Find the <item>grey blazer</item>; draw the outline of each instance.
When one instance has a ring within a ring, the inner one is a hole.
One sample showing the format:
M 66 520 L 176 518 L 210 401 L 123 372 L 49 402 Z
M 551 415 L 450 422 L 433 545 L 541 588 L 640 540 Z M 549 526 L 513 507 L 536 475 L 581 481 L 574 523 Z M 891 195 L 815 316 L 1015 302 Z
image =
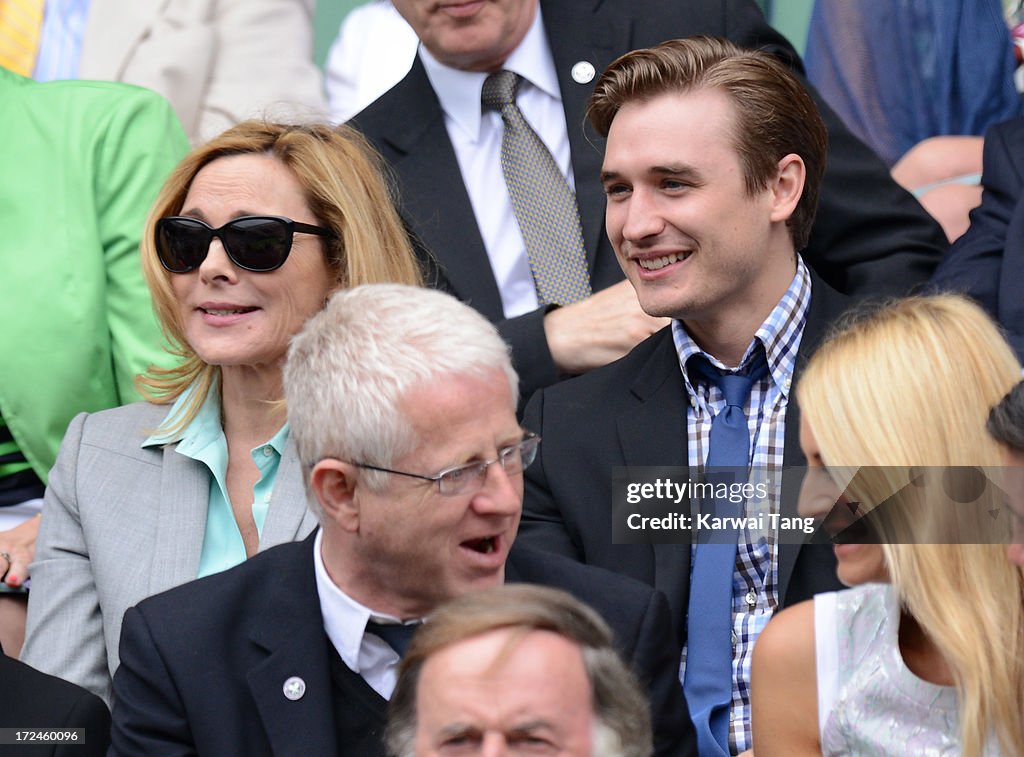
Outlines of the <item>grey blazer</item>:
M 32 572 L 26 641 L 20 658 L 35 668 L 81 685 L 110 702 L 112 676 L 118 665 L 118 644 L 124 611 L 147 597 L 196 578 L 205 528 L 210 476 L 205 465 L 176 452 L 176 444 L 143 449 L 142 443 L 163 420 L 170 406 L 138 403 L 93 414 L 79 414 L 69 425 L 56 462 L 50 474 Z M 317 519 L 308 511 L 300 464 L 293 443 L 288 443 L 279 468 L 258 549 L 300 539 L 315 529 Z

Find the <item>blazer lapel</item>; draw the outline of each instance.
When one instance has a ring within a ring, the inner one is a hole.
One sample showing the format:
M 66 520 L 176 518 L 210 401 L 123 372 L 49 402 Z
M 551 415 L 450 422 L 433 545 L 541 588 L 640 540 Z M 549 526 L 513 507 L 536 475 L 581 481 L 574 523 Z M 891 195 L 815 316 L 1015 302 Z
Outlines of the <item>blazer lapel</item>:
M 807 321 L 800 341 L 792 379 L 792 385 L 794 392 L 804 369 L 832 326 L 853 301 L 834 290 L 815 274 L 811 271 L 811 300 L 808 310 Z M 784 466 L 803 466 L 806 461 L 799 444 L 800 409 L 794 395 L 792 392 L 787 406 L 784 448 Z M 790 514 L 796 514 L 795 503 L 791 510 Z
M 504 315 L 500 296 L 460 169 L 446 129 L 443 112 L 421 61 L 417 56 L 410 72 L 396 87 L 395 99 L 403 103 L 403 116 L 381 140 L 397 154 L 390 162 L 400 181 L 402 211 L 414 234 L 443 269 L 444 275 L 456 296 L 468 302 L 491 321 L 501 319 Z
M 175 443 L 164 446 L 159 499 L 159 511 L 149 588 L 150 594 L 155 594 L 197 578 L 202 546 L 205 530 L 210 481 L 209 473 L 203 464 L 177 452 Z
M 279 585 L 284 589 L 265 593 L 265 609 L 258 615 L 263 622 L 249 629 L 249 639 L 257 648 L 257 657 L 265 655 L 246 672 L 246 680 L 274 754 L 293 754 L 299 752 L 310 757 L 334 757 L 337 753 L 327 644 L 312 564 L 312 537 L 302 541 L 301 548 L 292 550 L 294 557 L 281 572 Z M 297 699 L 285 696 L 285 683 L 294 678 L 301 679 L 305 690 Z
M 275 545 L 299 540 L 316 528 L 317 520 L 307 506 L 307 496 L 301 464 L 293 441 L 290 437 L 281 459 L 259 545 L 260 551 Z
M 600 1 L 588 4 L 580 0 L 547 0 L 540 5 L 558 77 L 570 145 L 577 198 L 590 270 L 594 271 L 596 254 L 605 231 L 604 219 L 605 199 L 603 187 L 598 181 L 603 159 L 603 141 L 589 125 L 586 118 L 586 106 L 597 79 L 616 56 L 617 51 L 630 50 L 630 23 L 614 23 L 607 13 L 597 14 Z M 577 81 L 573 76 L 574 67 L 580 63 L 589 63 L 595 72 L 593 78 Z
M 206 525 L 209 495 L 210 475 L 203 464 L 176 451 L 176 445 L 172 444 L 163 448 L 159 512 L 156 537 L 157 551 L 153 556 L 148 593 L 154 594 L 197 578 Z M 289 440 L 280 464 L 260 543 L 260 551 L 275 545 L 299 540 L 316 528 L 316 517 L 308 510 L 301 469 L 294 443 Z
M 624 463 L 628 466 L 646 466 L 657 465 L 672 466 L 685 475 L 688 469 L 686 392 L 678 366 L 678 359 L 671 333 L 671 327 L 667 327 L 654 337 L 651 354 L 638 373 L 630 389 L 638 403 L 619 415 L 617 425 Z M 686 544 L 655 544 L 651 546 L 654 563 L 655 587 L 667 595 L 677 629 L 681 632 L 688 602 L 690 550 Z
M 619 415 L 617 422 L 624 463 L 631 466 L 658 465 L 687 466 L 686 420 L 686 395 L 670 327 L 666 327 L 652 337 L 649 354 L 630 387 L 630 391 L 638 403 Z M 658 451 L 652 455 L 652 447 L 656 442 Z
M 133 50 L 142 40 L 162 9 L 170 0 L 133 0 L 127 3 L 116 0 L 92 0 L 88 14 L 79 70 L 79 77 L 85 79 L 118 80 Z
M 792 385 L 794 391 L 804 368 L 827 334 L 830 328 L 852 304 L 853 300 L 831 288 L 811 270 L 812 293 L 806 324 L 801 338 L 794 370 Z M 784 467 L 780 510 L 782 517 L 794 517 L 798 515 L 798 500 L 803 477 L 801 468 L 807 464 L 799 443 L 800 409 L 793 393 L 787 405 L 784 447 Z M 778 559 L 779 600 L 785 606 L 784 600 L 801 545 L 795 543 L 780 544 Z

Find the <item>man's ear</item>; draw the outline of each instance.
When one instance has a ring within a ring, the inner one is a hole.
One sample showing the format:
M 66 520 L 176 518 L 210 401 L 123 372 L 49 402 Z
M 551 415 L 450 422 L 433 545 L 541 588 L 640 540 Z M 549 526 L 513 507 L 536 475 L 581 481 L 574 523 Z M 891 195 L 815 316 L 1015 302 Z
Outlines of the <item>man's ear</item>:
M 806 178 L 806 169 L 803 159 L 798 155 L 791 153 L 778 160 L 778 173 L 769 186 L 773 193 L 771 221 L 787 221 L 793 214 L 801 198 Z
M 351 464 L 332 458 L 324 458 L 313 467 L 310 478 L 310 488 L 328 519 L 347 531 L 356 532 L 359 526 L 359 510 L 357 493 L 358 483 L 358 470 Z

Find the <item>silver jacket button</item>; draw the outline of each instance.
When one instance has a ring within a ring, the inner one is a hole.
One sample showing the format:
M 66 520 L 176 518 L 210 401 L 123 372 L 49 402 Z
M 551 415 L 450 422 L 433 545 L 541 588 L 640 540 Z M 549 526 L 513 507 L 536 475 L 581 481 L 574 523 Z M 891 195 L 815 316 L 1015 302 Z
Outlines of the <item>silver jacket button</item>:
M 593 65 L 587 61 L 579 61 L 571 68 L 571 76 L 574 81 L 579 84 L 586 84 L 591 82 L 596 75 L 596 71 Z
M 306 684 L 302 678 L 293 676 L 288 678 L 284 683 L 283 688 L 284 696 L 291 701 L 296 701 L 300 699 L 304 696 L 306 689 Z

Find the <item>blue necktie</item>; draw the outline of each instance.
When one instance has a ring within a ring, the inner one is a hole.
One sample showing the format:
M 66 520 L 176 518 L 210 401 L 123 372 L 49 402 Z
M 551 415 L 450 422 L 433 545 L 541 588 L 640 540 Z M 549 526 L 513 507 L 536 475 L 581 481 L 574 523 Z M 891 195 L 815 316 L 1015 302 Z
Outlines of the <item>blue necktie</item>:
M 387 643 L 399 656 L 403 658 L 415 632 L 422 623 L 407 624 L 387 623 L 380 623 L 368 619 L 366 631 L 377 636 Z
M 714 543 L 697 543 L 691 575 L 688 614 L 688 645 L 684 687 L 690 713 L 696 729 L 700 756 L 728 754 L 729 716 L 732 698 L 732 584 L 737 552 L 737 529 L 715 531 Z M 717 385 L 725 396 L 726 405 L 712 420 L 706 465 L 709 483 L 728 482 L 740 473 L 745 481 L 750 459 L 750 440 L 745 410 L 753 385 L 769 372 L 763 349 L 758 349 L 745 374 L 722 373 L 703 356 L 697 355 L 687 362 L 692 377 L 700 377 L 705 383 Z M 720 517 L 740 516 L 741 507 L 715 497 L 713 514 Z

